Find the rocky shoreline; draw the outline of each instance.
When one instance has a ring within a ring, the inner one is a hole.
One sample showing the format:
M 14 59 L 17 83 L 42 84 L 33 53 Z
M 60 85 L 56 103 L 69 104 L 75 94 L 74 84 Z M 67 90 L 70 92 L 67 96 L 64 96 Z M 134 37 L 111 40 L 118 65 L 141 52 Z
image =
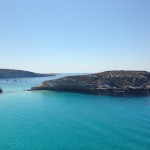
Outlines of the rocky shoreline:
M 86 75 L 72 76 L 68 76 L 63 78 L 52 80 L 46 81 L 39 85 L 31 88 L 31 90 L 42 90 L 61 91 L 73 92 L 88 93 L 106 95 L 136 95 L 134 96 L 143 95 L 149 95 L 150 93 L 150 73 L 145 71 L 108 71 L 100 73 Z

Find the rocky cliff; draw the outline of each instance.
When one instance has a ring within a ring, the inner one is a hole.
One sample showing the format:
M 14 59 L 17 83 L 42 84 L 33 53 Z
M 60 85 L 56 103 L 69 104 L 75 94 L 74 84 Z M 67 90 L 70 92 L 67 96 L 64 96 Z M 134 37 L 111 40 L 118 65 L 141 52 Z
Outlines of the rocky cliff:
M 41 74 L 27 71 L 19 70 L 5 69 L 0 69 L 0 78 L 11 78 L 26 77 L 37 77 L 52 76 L 56 74 Z
M 43 90 L 62 91 L 78 92 L 85 93 L 101 94 L 114 95 L 141 95 L 150 94 L 150 73 L 145 71 L 108 71 L 100 73 L 86 75 L 74 76 L 69 76 L 62 78 L 43 82 L 42 84 L 35 87 L 32 87 L 31 90 Z

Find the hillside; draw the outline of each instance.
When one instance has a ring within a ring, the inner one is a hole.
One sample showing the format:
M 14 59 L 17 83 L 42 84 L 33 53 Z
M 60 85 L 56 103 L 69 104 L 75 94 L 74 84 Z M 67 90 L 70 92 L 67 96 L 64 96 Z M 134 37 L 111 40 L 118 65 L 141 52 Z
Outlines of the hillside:
M 42 77 L 49 76 L 53 76 L 56 74 L 43 74 L 37 73 L 26 71 L 20 70 L 6 69 L 0 69 L 0 78 L 13 78 L 28 77 Z
M 114 95 L 142 95 L 149 94 L 150 92 L 150 73 L 145 71 L 107 71 L 105 72 L 99 73 L 86 75 L 74 76 L 70 76 L 58 79 L 43 82 L 41 85 L 32 88 L 31 90 L 43 90 L 62 91 L 76 92 L 87 93 L 99 94 Z

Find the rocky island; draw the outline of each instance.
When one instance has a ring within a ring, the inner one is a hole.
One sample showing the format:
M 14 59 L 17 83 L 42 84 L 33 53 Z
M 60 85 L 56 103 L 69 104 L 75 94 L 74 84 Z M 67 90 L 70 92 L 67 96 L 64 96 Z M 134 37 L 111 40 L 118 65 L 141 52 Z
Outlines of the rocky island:
M 73 76 L 69 76 L 53 80 L 46 81 L 42 83 L 43 84 L 31 88 L 31 90 L 42 90 L 61 91 L 77 92 L 84 93 L 100 94 L 109 95 L 145 95 L 150 94 L 150 73 L 145 71 L 107 71 L 105 72 L 85 75 Z
M 7 69 L 0 69 L 0 78 L 13 78 L 28 77 L 38 77 L 53 76 L 57 74 L 43 74 L 37 73 L 26 71 L 21 70 Z

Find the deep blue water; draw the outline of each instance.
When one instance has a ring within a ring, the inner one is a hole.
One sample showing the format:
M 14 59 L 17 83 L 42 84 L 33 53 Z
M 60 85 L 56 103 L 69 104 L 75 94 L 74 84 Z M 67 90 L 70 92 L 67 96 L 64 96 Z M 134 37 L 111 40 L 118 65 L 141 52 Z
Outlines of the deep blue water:
M 93 95 L 73 93 L 61 92 L 36 91 L 32 92 L 23 90 L 30 88 L 30 87 L 40 83 L 45 80 L 55 78 L 56 77 L 36 78 L 12 79 L 8 81 L 4 80 L 0 80 L 0 87 L 4 88 L 4 93 L 0 95 L 0 150 L 108 150 L 150 150 L 150 97 L 130 98 L 121 98 L 117 97 Z

